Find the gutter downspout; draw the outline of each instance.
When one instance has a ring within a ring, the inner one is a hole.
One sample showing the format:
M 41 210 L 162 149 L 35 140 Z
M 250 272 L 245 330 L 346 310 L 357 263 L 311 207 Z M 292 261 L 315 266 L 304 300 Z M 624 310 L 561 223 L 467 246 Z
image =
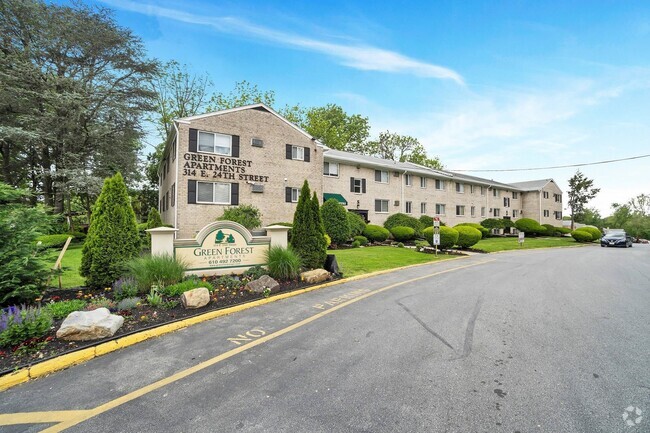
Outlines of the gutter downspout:
M 402 178 L 403 182 L 401 182 L 401 202 L 402 206 L 399 207 L 404 209 L 404 213 L 406 213 L 405 202 L 404 197 L 405 177 L 405 176 L 407 172 L 406 169 L 402 175 Z
M 180 164 L 179 155 L 179 131 L 177 125 L 175 121 L 173 121 L 174 128 L 176 132 L 175 143 L 175 158 L 176 162 L 175 173 L 175 184 L 176 186 L 175 191 L 175 195 L 174 202 L 175 200 L 174 221 L 174 228 L 178 229 L 178 211 L 179 205 L 178 196 L 179 186 L 178 182 L 179 170 L 179 162 Z M 174 231 L 174 237 L 176 238 L 178 231 Z
M 539 194 L 539 221 L 540 225 L 542 221 L 542 195 L 543 193 L 542 189 L 540 189 Z

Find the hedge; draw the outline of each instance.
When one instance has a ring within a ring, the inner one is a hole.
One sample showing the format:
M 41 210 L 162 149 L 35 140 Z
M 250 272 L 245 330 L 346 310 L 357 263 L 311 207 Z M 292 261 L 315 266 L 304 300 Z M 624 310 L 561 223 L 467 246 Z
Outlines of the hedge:
M 366 226 L 366 222 L 362 216 L 354 212 L 347 212 L 347 216 L 348 222 L 350 226 L 350 237 L 360 236 L 363 232 Z
M 582 227 L 576 230 L 578 230 L 585 231 L 589 233 L 594 241 L 599 239 L 602 237 L 602 233 L 598 228 L 590 226 L 585 226 L 587 227 Z
M 386 220 L 383 225 L 386 229 L 390 230 L 395 227 L 400 226 L 407 227 L 411 227 L 414 231 L 416 236 L 420 237 L 422 234 L 422 230 L 423 228 L 421 222 L 417 219 L 413 217 L 403 213 L 397 213 L 390 216 Z
M 482 221 L 481 221 L 480 225 L 488 229 L 500 229 L 505 228 L 505 224 L 503 223 L 504 219 L 491 218 L 489 218 Z
M 560 234 L 553 225 L 549 224 L 545 224 L 541 225 L 546 229 L 546 235 L 549 236 L 556 236 Z
M 360 235 L 354 237 L 354 241 L 359 243 L 361 247 L 362 246 L 366 246 L 368 243 L 368 239 L 365 237 Z
M 363 236 L 367 238 L 370 242 L 384 242 L 390 235 L 390 231 L 383 227 L 376 225 L 368 224 L 363 232 Z
M 569 234 L 571 233 L 571 229 L 564 227 L 554 227 L 555 231 L 558 233 L 563 234 L 561 235 Z
M 408 241 L 413 239 L 415 235 L 415 231 L 413 228 L 404 226 L 395 226 L 390 231 L 396 241 L 401 242 Z
M 572 237 L 578 242 L 591 242 L 593 239 L 590 233 L 587 231 L 582 230 L 578 229 L 579 230 L 574 230 L 571 234 Z
M 528 218 L 523 218 L 515 221 L 515 226 L 518 230 L 527 234 L 533 235 L 544 234 L 546 233 L 546 228 L 542 226 L 536 221 L 532 219 Z
M 450 227 L 442 226 L 440 228 L 440 243 L 439 247 L 442 249 L 448 249 L 454 246 L 458 242 L 459 232 L 455 229 Z M 433 227 L 428 227 L 422 231 L 425 238 L 432 247 L 433 245 L 433 234 L 434 232 Z
M 489 235 L 490 231 L 488 228 L 484 227 L 477 223 L 460 223 L 455 226 L 455 228 L 461 226 L 466 226 L 471 227 L 476 229 L 481 233 L 482 237 L 482 238 L 486 238 Z
M 468 248 L 476 244 L 482 237 L 482 233 L 477 229 L 473 227 L 464 225 L 460 225 L 453 228 L 458 232 L 458 239 L 456 243 L 459 247 L 464 248 Z
M 332 243 L 336 245 L 342 244 L 350 239 L 351 235 L 350 225 L 347 215 L 348 211 L 335 199 L 331 198 L 326 201 L 320 208 L 321 215 L 326 234 L 330 237 Z

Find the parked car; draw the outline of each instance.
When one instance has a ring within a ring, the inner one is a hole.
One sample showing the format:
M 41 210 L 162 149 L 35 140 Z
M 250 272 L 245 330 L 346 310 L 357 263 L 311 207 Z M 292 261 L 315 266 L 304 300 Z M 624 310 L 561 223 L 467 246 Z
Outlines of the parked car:
M 611 231 L 602 237 L 600 243 L 602 247 L 632 247 L 633 242 L 633 238 L 625 233 L 624 231 Z

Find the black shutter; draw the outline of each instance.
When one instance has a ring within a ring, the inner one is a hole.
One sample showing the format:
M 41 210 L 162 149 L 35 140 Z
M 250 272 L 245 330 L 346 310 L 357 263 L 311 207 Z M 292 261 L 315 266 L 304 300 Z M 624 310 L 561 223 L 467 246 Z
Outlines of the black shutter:
M 189 151 L 192 152 L 197 152 L 198 131 L 197 129 L 190 129 L 189 132 Z
M 288 202 L 292 202 L 292 188 L 290 187 L 285 187 L 285 201 Z
M 304 150 L 304 161 L 306 162 L 310 162 L 310 148 L 305 147 Z
M 232 147 L 231 156 L 237 158 L 239 158 L 240 152 L 240 137 L 237 135 L 233 135 L 232 138 Z
M 188 180 L 188 204 L 196 204 L 196 200 L 197 190 L 196 180 Z
M 290 144 L 286 144 L 286 159 L 292 159 L 292 145 Z
M 381 182 L 381 172 L 379 170 L 375 170 L 375 181 L 377 182 Z
M 362 193 L 366 193 L 366 179 L 364 179 L 366 178 L 362 179 Z
M 231 186 L 231 205 L 239 205 L 239 184 L 237 183 L 232 183 Z
M 354 183 L 355 185 L 355 180 L 352 176 L 350 179 L 350 192 L 355 192 Z
M 381 212 L 381 204 L 380 200 L 375 200 L 375 212 Z

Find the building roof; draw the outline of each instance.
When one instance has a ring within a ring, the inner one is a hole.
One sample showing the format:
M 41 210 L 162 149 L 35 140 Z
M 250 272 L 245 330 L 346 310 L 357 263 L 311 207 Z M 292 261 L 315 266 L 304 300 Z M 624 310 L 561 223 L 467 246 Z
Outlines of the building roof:
M 553 179 L 542 179 L 540 180 L 536 180 L 521 182 L 512 183 L 512 185 L 524 191 L 539 191 L 543 189 L 548 183 L 553 182 Z

